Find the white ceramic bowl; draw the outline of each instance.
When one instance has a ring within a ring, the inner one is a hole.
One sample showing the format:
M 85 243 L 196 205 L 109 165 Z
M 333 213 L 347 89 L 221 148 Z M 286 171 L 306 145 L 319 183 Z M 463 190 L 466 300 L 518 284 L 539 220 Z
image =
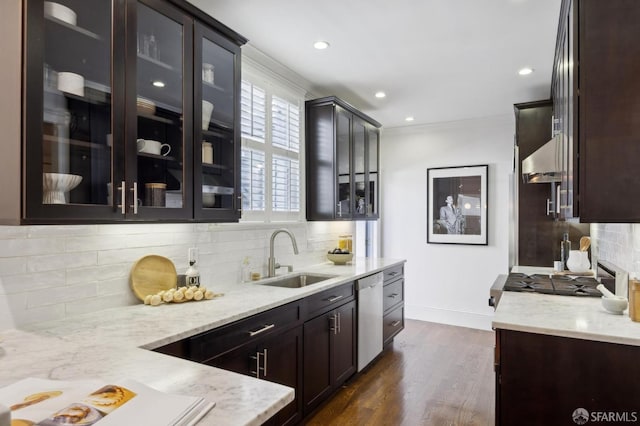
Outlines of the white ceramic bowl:
M 353 253 L 343 254 L 336 254 L 328 253 L 327 256 L 328 260 L 332 262 L 337 265 L 343 265 L 352 260 L 352 259 L 354 255 Z
M 70 8 L 58 3 L 48 1 L 44 1 L 44 11 L 45 15 L 53 17 L 58 19 L 71 25 L 76 25 L 77 21 L 77 16 L 75 12 Z
M 69 93 L 74 94 L 81 97 L 84 97 L 84 78 L 80 75 L 75 73 L 69 72 L 58 72 L 58 90 Z
M 603 308 L 607 311 L 611 313 L 621 315 L 628 306 L 628 302 L 626 298 L 618 296 L 614 297 L 607 297 L 603 296 L 601 299 Z
M 72 174 L 50 173 L 43 173 L 43 204 L 66 204 L 65 192 L 70 191 L 79 185 L 82 180 L 82 176 Z

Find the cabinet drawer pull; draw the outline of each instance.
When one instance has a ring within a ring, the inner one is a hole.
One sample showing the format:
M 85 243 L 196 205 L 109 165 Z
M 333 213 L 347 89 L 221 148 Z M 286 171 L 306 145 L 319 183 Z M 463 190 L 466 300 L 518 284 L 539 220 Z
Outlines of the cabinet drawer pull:
M 387 297 L 391 298 L 395 298 L 400 294 L 394 293 L 392 294 L 391 294 Z
M 388 275 L 393 276 L 398 275 L 399 272 L 397 271 L 393 271 L 388 273 L 390 274 Z
M 260 329 L 253 331 L 249 331 L 249 336 L 252 337 L 259 334 L 264 332 L 275 327 L 275 324 L 268 324 L 270 325 L 265 325 Z
M 333 302 L 343 298 L 345 296 L 341 295 L 337 295 L 339 296 L 333 296 L 326 299 L 324 300 L 328 302 Z
M 401 324 L 401 321 L 399 320 L 397 320 L 390 324 L 392 327 L 396 327 Z

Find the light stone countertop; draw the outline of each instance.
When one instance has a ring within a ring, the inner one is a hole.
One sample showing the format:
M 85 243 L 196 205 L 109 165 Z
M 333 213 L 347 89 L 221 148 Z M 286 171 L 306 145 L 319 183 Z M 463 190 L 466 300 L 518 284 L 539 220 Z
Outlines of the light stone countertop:
M 600 298 L 592 297 L 576 297 L 505 291 L 501 295 L 492 323 L 493 329 L 503 329 L 582 339 L 612 343 L 640 346 L 640 322 L 632 322 L 626 310 L 622 315 L 611 314 L 602 307 Z
M 310 272 L 336 276 L 325 281 L 302 288 L 289 289 L 250 283 L 240 283 L 224 286 L 206 285 L 216 293 L 223 292 L 225 296 L 206 301 L 161 305 L 157 307 L 138 305 L 99 311 L 70 318 L 29 326 L 22 329 L 0 332 L 0 386 L 5 386 L 26 377 L 36 377 L 65 380 L 99 379 L 116 380 L 124 377 L 133 379 L 167 393 L 201 396 L 216 403 L 215 407 L 198 425 L 259 425 L 293 400 L 294 390 L 288 387 L 150 351 L 156 348 L 305 297 L 404 262 L 396 259 L 370 259 L 358 258 L 348 265 L 321 264 L 294 272 Z

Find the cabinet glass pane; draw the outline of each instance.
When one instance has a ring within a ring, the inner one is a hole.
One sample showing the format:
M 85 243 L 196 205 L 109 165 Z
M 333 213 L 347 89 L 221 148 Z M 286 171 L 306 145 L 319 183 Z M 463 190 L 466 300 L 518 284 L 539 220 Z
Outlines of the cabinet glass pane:
M 200 147 L 202 163 L 202 208 L 230 209 L 234 208 L 235 151 L 233 133 L 234 107 L 234 54 L 204 37 L 201 41 L 202 55 L 201 71 L 202 103 L 202 134 Z
M 351 216 L 351 189 L 350 166 L 350 138 L 351 116 L 339 109 L 336 115 L 337 122 L 336 149 L 337 153 L 338 175 L 338 191 L 337 210 L 336 215 L 338 218 Z
M 111 0 L 97 0 L 89 2 L 81 0 L 58 0 L 57 3 L 44 2 L 44 18 L 43 117 L 42 163 L 43 177 L 43 204 L 85 204 L 104 205 L 111 203 L 110 194 L 112 146 L 111 99 Z
M 366 212 L 366 216 L 378 215 L 377 206 L 378 202 L 377 198 L 378 190 L 378 156 L 379 134 L 378 129 L 369 129 L 368 138 L 368 152 L 369 176 Z
M 365 139 L 366 131 L 364 123 L 354 118 L 353 125 L 353 163 L 355 184 L 354 189 L 355 201 L 354 206 L 356 214 L 360 215 L 365 213 L 366 209 L 366 192 L 365 147 Z
M 181 24 L 158 12 L 138 2 L 137 20 L 137 138 L 138 202 L 140 206 L 155 208 L 182 208 L 184 203 L 183 183 L 184 179 L 183 158 L 184 154 L 183 113 L 183 28 Z

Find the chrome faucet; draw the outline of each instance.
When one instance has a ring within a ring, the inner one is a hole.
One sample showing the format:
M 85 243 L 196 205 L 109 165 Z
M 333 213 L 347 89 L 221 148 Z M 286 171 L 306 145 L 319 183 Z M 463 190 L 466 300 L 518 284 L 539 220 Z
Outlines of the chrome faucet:
M 268 262 L 268 277 L 275 277 L 275 270 L 283 266 L 287 267 L 289 272 L 292 272 L 294 266 L 290 265 L 281 265 L 276 262 L 274 255 L 274 241 L 276 236 L 280 233 L 284 233 L 288 234 L 291 240 L 294 252 L 296 255 L 299 253 L 295 237 L 291 232 L 283 228 L 274 231 L 270 239 L 270 248 Z

